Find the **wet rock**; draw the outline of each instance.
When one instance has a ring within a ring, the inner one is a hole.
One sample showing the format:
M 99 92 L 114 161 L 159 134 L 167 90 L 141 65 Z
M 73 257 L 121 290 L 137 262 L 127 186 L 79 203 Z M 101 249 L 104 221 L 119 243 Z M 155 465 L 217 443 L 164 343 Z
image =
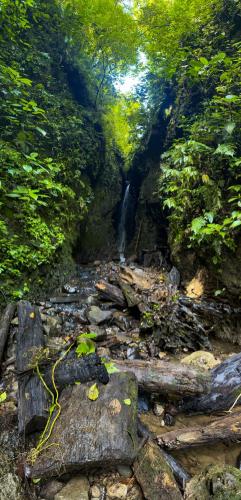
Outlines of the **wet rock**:
M 120 483 L 116 483 L 107 487 L 107 493 L 108 497 L 112 499 L 116 499 L 125 500 L 127 497 L 128 490 L 128 486 L 125 484 Z
M 60 399 L 61 413 L 55 424 L 48 444 L 58 443 L 58 446 L 51 446 L 40 454 L 33 467 L 31 473 L 32 477 L 43 477 L 47 478 L 63 472 L 73 472 L 82 468 L 105 467 L 110 465 L 114 467 L 120 464 L 130 465 L 134 458 L 138 444 L 136 414 L 137 416 L 137 383 L 135 378 L 132 374 L 122 373 L 116 373 L 111 376 L 110 382 L 106 386 L 98 385 L 99 395 L 95 401 L 91 401 L 88 397 L 88 393 L 91 383 L 72 386 L 67 388 L 63 391 Z M 124 403 L 126 399 L 132 400 L 130 405 Z
M 46 484 L 42 486 L 40 492 L 40 496 L 46 500 L 53 500 L 55 496 L 56 495 L 61 491 L 64 486 L 64 484 L 59 481 L 55 480 L 53 480 L 46 483 Z
M 129 478 L 133 476 L 133 472 L 131 468 L 131 467 L 123 465 L 119 465 L 117 468 L 117 470 L 120 475 L 121 476 L 127 478 Z
M 63 292 L 70 294 L 76 294 L 78 291 L 78 286 L 74 286 L 69 284 L 65 284 L 63 287 Z
M 182 496 L 169 466 L 166 461 L 164 456 L 158 446 L 149 440 L 141 450 L 134 464 L 134 468 L 135 476 L 143 491 L 146 500 L 181 500 Z
M 138 359 L 139 357 L 139 352 L 137 347 L 129 347 L 127 350 L 127 359 L 131 360 Z
M 0 499 L 3 500 L 26 500 L 26 496 L 24 492 L 22 487 L 20 478 L 15 474 L 11 473 L 7 473 L 2 476 L 2 478 L 0 475 Z
M 201 474 L 193 477 L 187 485 L 184 496 L 185 500 L 208 500 L 211 498 L 214 500 L 239 500 L 241 497 L 241 472 L 236 468 L 229 466 L 210 466 Z
M 213 354 L 206 351 L 196 351 L 182 359 L 181 362 L 187 364 L 202 368 L 208 370 L 214 367 L 219 364 L 220 364 L 220 360 L 216 359 Z
M 101 310 L 98 306 L 91 306 L 87 313 L 87 316 L 90 323 L 98 325 L 106 321 L 110 320 L 112 316 L 112 312 L 110 311 L 105 311 Z
M 54 496 L 54 500 L 88 500 L 89 498 L 89 483 L 88 479 L 84 476 L 80 476 L 72 478 L 64 487 L 63 487 L 61 491 Z

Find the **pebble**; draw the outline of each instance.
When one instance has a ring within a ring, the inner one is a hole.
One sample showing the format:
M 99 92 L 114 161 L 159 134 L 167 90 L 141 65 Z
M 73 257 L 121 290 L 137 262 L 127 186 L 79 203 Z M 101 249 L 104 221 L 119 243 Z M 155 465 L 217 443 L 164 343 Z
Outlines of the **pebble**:
M 100 498 L 101 494 L 100 488 L 96 485 L 94 485 L 93 487 L 92 485 L 91 492 L 91 498 Z
M 112 485 L 107 487 L 107 495 L 112 499 L 116 499 L 125 500 L 127 497 L 128 490 L 128 486 L 125 484 L 120 483 L 116 483 Z
M 154 405 L 153 412 L 156 416 L 161 417 L 163 417 L 165 410 L 163 406 L 158 403 L 155 403 Z

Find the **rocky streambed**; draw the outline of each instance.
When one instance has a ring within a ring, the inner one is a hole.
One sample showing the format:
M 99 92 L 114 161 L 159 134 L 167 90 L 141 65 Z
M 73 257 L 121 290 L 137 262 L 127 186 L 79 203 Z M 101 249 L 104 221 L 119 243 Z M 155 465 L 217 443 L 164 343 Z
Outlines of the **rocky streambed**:
M 148 500 L 163 499 L 241 499 L 241 477 L 239 458 L 241 451 L 241 415 L 240 407 L 241 377 L 240 331 L 241 309 L 235 305 L 205 297 L 202 285 L 197 279 L 184 290 L 180 285 L 180 276 L 176 268 L 169 270 L 164 267 L 143 267 L 133 264 L 122 266 L 112 262 L 81 268 L 55 295 L 34 304 L 25 301 L 7 306 L 2 315 L 0 329 L 0 354 L 2 363 L 0 385 L 0 500 L 45 499 L 63 500 L 112 499 Z

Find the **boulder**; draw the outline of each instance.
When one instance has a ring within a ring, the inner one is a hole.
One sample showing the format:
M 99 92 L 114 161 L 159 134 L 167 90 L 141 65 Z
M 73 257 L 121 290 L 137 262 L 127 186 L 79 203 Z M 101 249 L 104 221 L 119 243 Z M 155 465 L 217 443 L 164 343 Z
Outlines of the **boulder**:
M 198 368 L 202 368 L 208 370 L 220 364 L 220 360 L 216 359 L 213 354 L 206 351 L 195 351 L 181 360 L 181 363 L 188 364 L 194 366 Z
M 112 312 L 110 311 L 105 311 L 101 310 L 98 306 L 91 306 L 87 313 L 87 316 L 90 323 L 93 324 L 97 325 L 106 321 L 110 320 L 112 316 Z
M 48 443 L 48 448 L 41 453 L 33 466 L 31 473 L 32 477 L 42 477 L 47 478 L 67 472 L 73 472 L 95 467 L 116 466 L 120 464 L 131 464 L 135 457 L 138 446 L 137 429 L 137 383 L 134 375 L 125 373 L 116 373 L 111 376 L 110 382 L 106 386 L 98 385 L 99 395 L 95 401 L 88 399 L 88 393 L 91 383 L 67 387 L 63 392 L 60 399 L 61 413 L 54 425 L 53 431 Z
M 84 476 L 80 475 L 82 476 L 75 477 L 70 480 L 61 490 L 61 491 L 54 496 L 54 500 L 88 500 L 89 498 L 89 491 L 90 487 L 88 479 Z
M 184 496 L 185 500 L 208 500 L 212 497 L 212 500 L 239 500 L 241 497 L 241 471 L 231 466 L 215 466 L 217 465 L 208 467 L 202 474 L 193 477 L 187 485 Z

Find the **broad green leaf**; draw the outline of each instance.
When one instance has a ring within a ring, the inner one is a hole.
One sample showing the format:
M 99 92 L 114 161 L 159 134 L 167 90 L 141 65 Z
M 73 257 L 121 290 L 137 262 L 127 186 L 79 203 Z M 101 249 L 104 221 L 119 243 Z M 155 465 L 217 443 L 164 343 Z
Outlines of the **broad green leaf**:
M 95 352 L 96 347 L 94 342 L 90 339 L 86 338 L 88 339 L 82 338 L 84 339 L 80 339 L 77 347 L 75 351 L 79 358 L 81 356 L 90 354 Z
M 214 154 L 221 154 L 225 156 L 229 156 L 233 157 L 235 153 L 235 151 L 232 145 L 228 144 L 220 144 L 216 150 L 215 150 Z
M 113 362 L 104 362 L 104 365 L 109 375 L 110 374 L 111 374 L 119 372 L 118 368 L 115 366 Z
M 98 399 L 99 395 L 99 391 L 96 383 L 93 385 L 88 389 L 87 396 L 90 400 L 94 401 Z
M 85 338 L 90 339 L 95 339 L 97 338 L 97 334 L 93 332 L 89 332 L 91 333 L 86 333 L 80 334 L 77 338 L 77 344 L 80 340 L 81 342 L 81 339 Z
M 202 228 L 206 225 L 206 221 L 204 217 L 200 217 L 193 219 L 193 220 L 191 224 L 191 228 L 193 232 L 197 234 L 200 230 Z

